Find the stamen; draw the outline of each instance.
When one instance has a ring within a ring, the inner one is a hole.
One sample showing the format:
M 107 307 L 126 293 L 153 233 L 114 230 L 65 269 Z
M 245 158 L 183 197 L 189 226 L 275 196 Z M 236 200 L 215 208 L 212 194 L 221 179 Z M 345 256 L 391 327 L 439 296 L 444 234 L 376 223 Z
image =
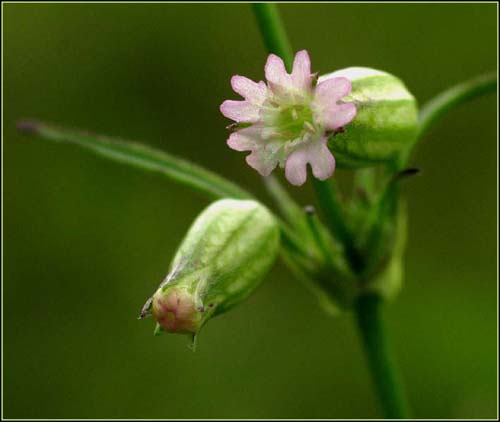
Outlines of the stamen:
M 314 127 L 310 122 L 306 121 L 305 121 L 303 126 L 305 130 L 311 133 L 313 133 L 315 132 L 315 128 Z

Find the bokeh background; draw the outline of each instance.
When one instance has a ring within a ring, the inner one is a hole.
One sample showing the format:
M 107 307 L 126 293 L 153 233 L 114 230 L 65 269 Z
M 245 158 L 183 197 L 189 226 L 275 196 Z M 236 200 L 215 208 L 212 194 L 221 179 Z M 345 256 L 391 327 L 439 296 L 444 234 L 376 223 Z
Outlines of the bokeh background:
M 226 122 L 217 109 L 225 98 L 233 98 L 228 81 L 234 72 L 262 79 L 266 53 L 248 4 L 3 4 L 4 89 L 3 142 L 4 161 L 3 411 L 6 418 L 344 418 L 377 417 L 379 413 L 351 315 L 329 318 L 280 262 L 253 296 L 233 311 L 210 322 L 201 334 L 198 350 L 191 353 L 183 336 L 152 337 L 153 322 L 136 320 L 140 308 L 164 276 L 173 253 L 193 218 L 208 204 L 206 199 L 157 175 L 146 173 L 98 157 L 74 147 L 49 143 L 17 133 L 14 125 L 19 118 L 30 117 L 141 141 L 195 161 L 233 179 L 267 199 L 257 174 L 245 165 L 243 155 L 225 147 Z M 398 300 L 387 308 L 391 336 L 417 418 L 494 418 L 497 411 L 497 311 L 496 240 L 497 98 L 492 94 L 461 107 L 442 120 L 419 147 L 412 163 L 424 171 L 406 184 L 410 221 L 406 284 Z M 295 49 L 309 49 L 315 70 L 325 73 L 346 66 L 361 65 L 383 69 L 402 77 L 421 103 L 446 87 L 477 74 L 496 70 L 497 4 L 284 4 L 279 6 Z M 312 192 L 307 188 L 290 190 L 304 204 L 311 202 Z

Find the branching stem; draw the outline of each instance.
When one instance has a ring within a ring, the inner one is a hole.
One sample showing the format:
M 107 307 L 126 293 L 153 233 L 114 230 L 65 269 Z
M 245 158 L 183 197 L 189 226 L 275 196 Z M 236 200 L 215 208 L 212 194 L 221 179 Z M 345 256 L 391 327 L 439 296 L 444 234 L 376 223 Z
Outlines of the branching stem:
M 356 313 L 359 329 L 370 368 L 381 404 L 387 416 L 394 418 L 401 418 L 407 415 L 405 400 L 386 340 L 385 329 L 380 316 L 380 297 L 373 295 L 361 297 L 356 306 Z M 293 60 L 292 50 L 275 4 L 265 3 L 256 3 L 253 7 L 267 50 L 280 56 L 284 61 L 289 71 Z M 354 269 L 358 264 L 351 236 L 346 226 L 342 213 L 340 201 L 332 187 L 324 182 L 316 181 L 315 186 L 320 205 L 328 221 L 328 225 L 333 235 L 343 243 Z M 310 223 L 315 223 L 311 219 Z

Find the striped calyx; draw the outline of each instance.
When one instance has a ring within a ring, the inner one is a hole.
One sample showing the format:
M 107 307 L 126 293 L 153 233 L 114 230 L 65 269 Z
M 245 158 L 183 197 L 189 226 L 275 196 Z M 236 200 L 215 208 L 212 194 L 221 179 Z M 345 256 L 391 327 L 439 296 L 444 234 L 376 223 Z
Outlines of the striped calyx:
M 202 212 L 193 223 L 175 255 L 168 275 L 142 310 L 141 317 L 152 313 L 158 324 L 157 328 L 167 332 L 184 333 L 197 333 L 208 319 L 230 309 L 248 296 L 260 283 L 275 260 L 279 246 L 279 230 L 276 220 L 266 208 L 256 201 L 224 199 L 213 203 Z
M 343 131 L 335 133 L 329 138 L 328 146 L 335 156 L 338 166 L 347 168 L 366 167 L 393 160 L 414 140 L 417 132 L 417 120 L 418 112 L 415 98 L 407 89 L 401 80 L 392 75 L 385 72 L 369 68 L 357 67 L 351 67 L 321 76 L 318 80 L 318 84 L 332 78 L 345 77 L 351 81 L 353 87 L 350 93 L 339 102 L 354 103 L 357 110 L 356 118 L 346 126 Z

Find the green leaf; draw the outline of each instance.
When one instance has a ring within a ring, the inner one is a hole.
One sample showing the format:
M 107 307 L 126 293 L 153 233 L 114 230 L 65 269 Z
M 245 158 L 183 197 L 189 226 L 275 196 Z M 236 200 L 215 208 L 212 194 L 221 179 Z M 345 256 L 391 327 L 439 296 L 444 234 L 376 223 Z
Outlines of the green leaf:
M 159 173 L 179 183 L 201 192 L 212 198 L 220 198 L 229 197 L 239 199 L 252 198 L 250 194 L 235 184 L 214 173 L 188 161 L 139 143 L 98 135 L 88 132 L 78 131 L 54 126 L 34 121 L 23 121 L 17 126 L 21 131 L 49 140 L 74 144 L 90 150 L 104 157 L 136 167 Z
M 495 73 L 482 75 L 454 86 L 444 91 L 433 98 L 423 105 L 419 114 L 419 125 L 418 134 L 414 141 L 403 151 L 396 164 L 397 168 L 401 169 L 407 166 L 409 160 L 412 152 L 415 146 L 422 137 L 427 134 L 431 127 L 450 111 L 462 104 L 483 95 L 496 91 L 497 87 L 497 77 Z
M 442 116 L 452 109 L 461 104 L 482 95 L 495 91 L 497 87 L 497 77 L 495 73 L 491 73 L 477 77 L 454 86 L 444 91 L 429 101 L 422 107 L 419 118 L 420 123 L 419 128 L 419 138 L 423 136 Z

